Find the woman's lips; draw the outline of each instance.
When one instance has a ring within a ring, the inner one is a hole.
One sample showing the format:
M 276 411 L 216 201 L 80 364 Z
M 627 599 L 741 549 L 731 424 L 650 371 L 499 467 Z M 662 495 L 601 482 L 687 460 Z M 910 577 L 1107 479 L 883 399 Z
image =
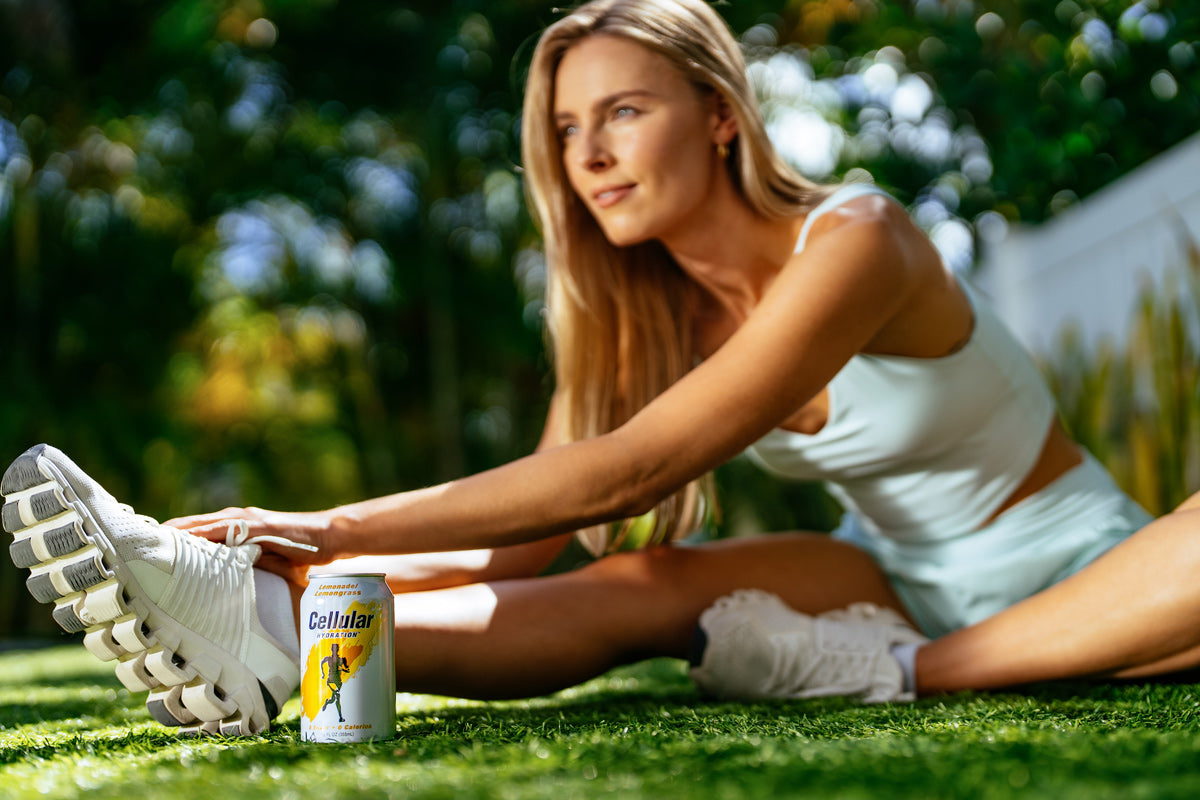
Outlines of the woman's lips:
M 619 202 L 629 195 L 634 188 L 634 184 L 623 185 L 606 187 L 593 193 L 593 200 L 597 207 L 602 208 L 607 208 Z

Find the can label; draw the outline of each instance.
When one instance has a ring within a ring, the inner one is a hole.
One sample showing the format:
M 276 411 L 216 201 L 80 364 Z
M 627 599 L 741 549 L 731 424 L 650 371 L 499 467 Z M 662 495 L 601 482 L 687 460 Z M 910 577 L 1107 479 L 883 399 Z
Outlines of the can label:
M 301 732 L 303 741 L 330 742 L 355 742 L 393 738 L 395 731 L 395 692 L 392 594 L 381 575 L 326 575 L 313 575 L 301 601 L 301 647 L 304 660 L 301 684 Z

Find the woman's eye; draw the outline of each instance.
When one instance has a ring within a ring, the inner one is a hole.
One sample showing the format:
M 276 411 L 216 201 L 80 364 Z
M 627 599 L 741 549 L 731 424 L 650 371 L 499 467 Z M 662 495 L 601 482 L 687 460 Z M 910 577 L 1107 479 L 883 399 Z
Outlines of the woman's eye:
M 568 138 L 576 133 L 578 129 L 576 125 L 565 125 L 559 129 L 558 133 L 560 140 Z
M 616 118 L 628 118 L 636 115 L 637 111 L 631 107 L 619 107 L 614 110 L 613 115 Z

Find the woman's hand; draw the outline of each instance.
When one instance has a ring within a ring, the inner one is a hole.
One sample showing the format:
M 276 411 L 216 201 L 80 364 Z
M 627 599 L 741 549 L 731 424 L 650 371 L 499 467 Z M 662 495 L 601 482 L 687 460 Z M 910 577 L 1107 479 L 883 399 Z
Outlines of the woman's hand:
M 279 574 L 290 582 L 306 585 L 308 568 L 315 565 L 327 564 L 339 558 L 330 535 L 330 516 L 322 512 L 279 512 L 256 508 L 231 508 L 216 512 L 173 519 L 162 524 L 217 542 L 226 543 L 231 525 L 239 522 L 246 527 L 244 539 L 254 541 L 262 547 L 262 554 L 254 566 Z

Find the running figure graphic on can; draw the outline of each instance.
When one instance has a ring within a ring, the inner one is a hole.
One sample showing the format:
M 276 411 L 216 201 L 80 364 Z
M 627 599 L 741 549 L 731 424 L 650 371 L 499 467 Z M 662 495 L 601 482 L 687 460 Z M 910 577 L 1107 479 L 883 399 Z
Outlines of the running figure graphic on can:
M 331 689 L 331 694 L 321 707 L 322 712 L 333 702 L 338 712 L 339 722 L 346 722 L 342 715 L 341 702 L 341 690 L 343 682 L 343 676 L 351 671 L 346 659 L 339 655 L 339 644 L 335 641 L 331 646 L 331 653 L 321 661 L 322 676 L 326 684 Z

